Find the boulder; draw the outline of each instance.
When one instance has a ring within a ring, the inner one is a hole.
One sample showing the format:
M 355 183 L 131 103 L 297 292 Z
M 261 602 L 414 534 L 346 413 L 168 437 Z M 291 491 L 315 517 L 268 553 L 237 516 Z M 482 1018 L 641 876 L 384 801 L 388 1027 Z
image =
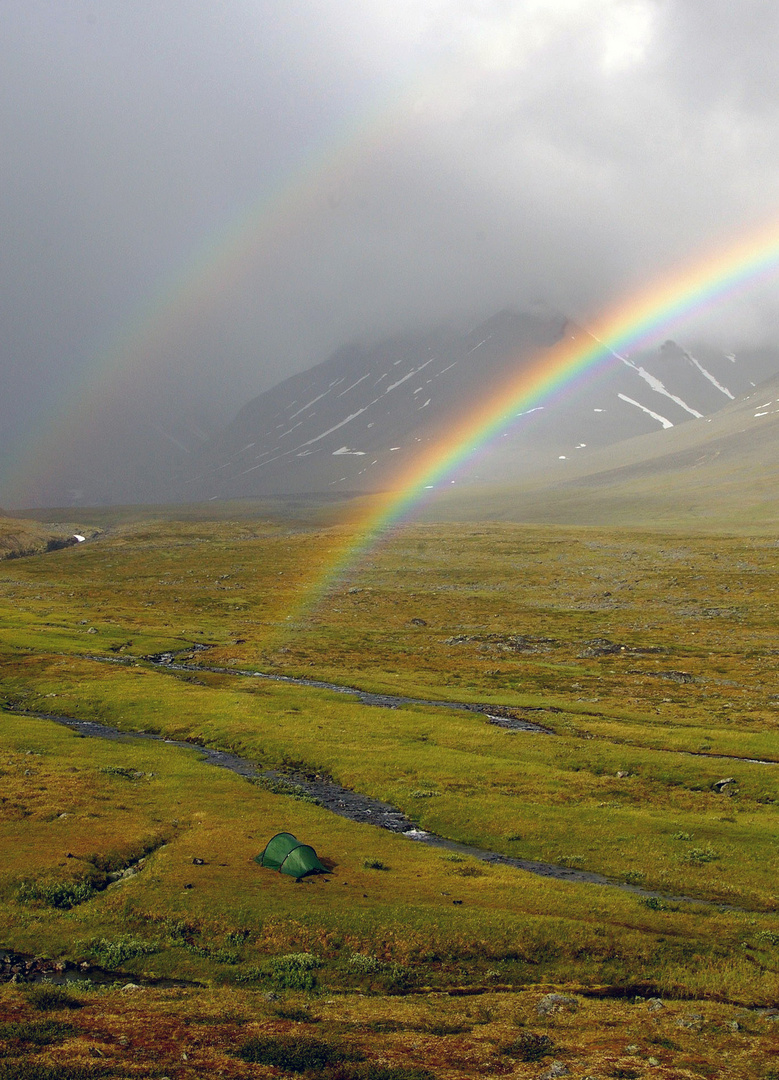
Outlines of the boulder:
M 547 1016 L 554 1013 L 565 1012 L 577 1012 L 579 1005 L 578 1001 L 574 996 L 557 993 L 551 993 L 544 996 L 537 1004 L 537 1012 L 539 1016 Z

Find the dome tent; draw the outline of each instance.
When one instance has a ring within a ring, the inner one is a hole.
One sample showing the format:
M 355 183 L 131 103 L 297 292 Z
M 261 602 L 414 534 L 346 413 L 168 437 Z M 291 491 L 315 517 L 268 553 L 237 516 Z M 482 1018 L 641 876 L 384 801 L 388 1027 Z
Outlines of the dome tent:
M 329 873 L 327 869 L 320 861 L 313 847 L 300 843 L 291 833 L 280 833 L 272 837 L 261 854 L 254 858 L 260 865 L 294 877 L 298 880 L 310 873 Z

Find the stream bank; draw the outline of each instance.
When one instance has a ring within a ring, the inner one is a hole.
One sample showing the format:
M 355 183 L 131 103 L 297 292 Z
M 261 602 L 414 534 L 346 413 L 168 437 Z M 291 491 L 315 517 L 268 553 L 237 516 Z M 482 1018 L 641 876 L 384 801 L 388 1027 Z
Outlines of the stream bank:
M 399 809 L 389 804 L 342 786 L 326 775 L 308 775 L 296 772 L 262 771 L 254 763 L 233 753 L 202 746 L 197 743 L 167 738 L 161 735 L 144 732 L 126 732 L 110 725 L 60 715 L 6 707 L 6 711 L 50 721 L 66 727 L 82 736 L 118 742 L 133 741 L 153 741 L 180 749 L 195 750 L 207 764 L 226 769 L 249 780 L 294 785 L 301 793 L 311 797 L 326 810 L 346 819 L 395 832 L 413 841 L 492 864 L 507 866 L 552 879 L 617 888 L 643 898 L 672 903 L 698 903 L 724 910 L 748 910 L 737 907 L 684 895 L 669 895 L 592 872 L 561 865 L 519 858 L 458 842 L 421 829 Z

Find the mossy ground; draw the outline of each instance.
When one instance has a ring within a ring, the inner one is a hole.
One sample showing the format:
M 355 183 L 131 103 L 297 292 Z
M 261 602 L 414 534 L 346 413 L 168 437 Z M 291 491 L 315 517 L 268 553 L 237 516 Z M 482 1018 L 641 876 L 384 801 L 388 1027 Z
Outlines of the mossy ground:
M 312 606 L 306 599 L 353 536 L 347 526 L 320 529 L 245 520 L 116 522 L 99 541 L 44 556 L 0 563 L 0 694 L 12 706 L 90 719 L 233 750 L 264 767 L 308 767 L 398 806 L 427 829 L 496 851 L 592 870 L 702 903 L 647 902 L 617 890 L 550 880 L 451 856 L 271 792 L 161 742 L 106 742 L 82 738 L 45 720 L 2 714 L 1 891 L 4 946 L 25 952 L 114 964 L 129 973 L 198 980 L 210 990 L 134 995 L 129 1015 L 151 1009 L 162 1028 L 228 1006 L 282 1031 L 298 1023 L 271 1017 L 256 991 L 296 992 L 273 958 L 304 953 L 316 957 L 306 1008 L 352 1016 L 358 1041 L 376 1049 L 358 1028 L 384 1009 L 432 1008 L 419 991 L 502 986 L 483 1008 L 522 1011 L 528 984 L 649 985 L 664 996 L 704 998 L 708 1038 L 688 1029 L 660 1035 L 653 1075 L 710 1075 L 727 1044 L 734 1076 L 760 1076 L 774 1028 L 766 1018 L 749 1038 L 731 1033 L 728 1009 L 779 1004 L 779 888 L 777 884 L 779 766 L 732 760 L 746 756 L 779 762 L 775 627 L 776 545 L 772 539 L 482 525 L 422 525 L 399 532 Z M 161 671 L 142 657 L 196 643 L 214 646 L 191 654 L 190 664 L 298 675 L 407 696 L 500 704 L 552 730 L 549 736 L 511 733 L 478 714 L 420 706 L 374 709 L 333 692 L 227 674 Z M 405 1020 L 381 1037 L 382 1054 L 393 1060 L 393 1045 L 440 1076 L 537 1072 L 495 1049 L 512 1033 L 477 1023 L 455 1037 L 415 1033 Z M 555 1055 L 580 1071 L 645 1069 L 624 1059 L 623 1046 L 645 1040 L 638 1006 L 587 1000 Z M 277 830 L 292 831 L 333 862 L 333 875 L 300 883 L 259 869 L 252 857 Z M 266 1067 L 229 1059 L 224 1076 L 265 1075 Z M 110 1015 L 111 993 L 93 999 L 77 1016 Z M 436 998 L 434 1006 L 459 1025 L 460 999 Z M 110 874 L 141 861 L 141 872 L 108 887 Z M 233 1039 L 226 1020 L 212 1052 Z M 9 987 L 4 1001 L 25 1011 Z M 667 1021 L 646 1018 L 647 1034 Z
M 270 1043 L 281 1051 L 326 1048 L 338 1064 L 306 1074 L 353 1080 L 420 1080 L 424 1076 L 455 1080 L 484 1076 L 537 1077 L 556 1060 L 565 1066 L 570 1077 L 681 1080 L 703 1077 L 769 1080 L 779 1047 L 779 1032 L 773 1018 L 709 1002 L 673 1002 L 656 1011 L 645 1001 L 600 1000 L 574 994 L 576 1009 L 539 1017 L 537 1005 L 550 988 L 545 986 L 521 991 L 454 997 L 430 994 L 395 997 L 293 993 L 274 1001 L 241 989 L 76 991 L 82 1008 L 40 1013 L 30 1006 L 23 988 L 5 987 L 0 993 L 0 1076 L 21 1080 L 97 1080 L 104 1077 L 142 1078 L 222 1076 L 232 1080 L 300 1074 L 297 1070 L 252 1063 L 252 1048 Z

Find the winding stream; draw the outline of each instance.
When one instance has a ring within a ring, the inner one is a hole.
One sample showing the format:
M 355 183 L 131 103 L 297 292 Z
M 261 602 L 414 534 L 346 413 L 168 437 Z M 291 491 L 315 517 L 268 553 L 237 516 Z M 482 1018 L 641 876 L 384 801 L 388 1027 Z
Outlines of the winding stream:
M 204 762 L 230 771 L 247 779 L 291 783 L 326 809 L 342 817 L 398 833 L 412 840 L 496 865 L 506 865 L 543 877 L 613 887 L 646 898 L 655 898 L 672 902 L 711 904 L 723 910 L 747 910 L 684 895 L 678 896 L 658 892 L 596 873 L 561 865 L 514 857 L 454 841 L 420 829 L 396 807 L 339 785 L 329 777 L 259 770 L 251 761 L 229 752 L 146 732 L 127 732 L 107 724 L 54 714 L 7 707 L 6 711 L 47 720 L 63 725 L 83 736 L 118 741 L 154 741 L 181 749 L 196 750 Z M 515 710 L 501 706 L 426 699 L 370 692 L 321 680 L 229 668 L 183 663 L 176 658 L 182 653 L 166 652 L 141 658 L 159 668 L 196 673 L 209 672 L 309 687 L 351 696 L 364 705 L 391 709 L 409 705 L 436 707 L 482 714 L 490 723 L 512 730 L 537 735 L 554 735 L 550 729 L 517 716 Z M 684 751 L 668 751 L 690 755 L 770 765 L 776 762 Z M 131 666 L 138 663 L 138 659 L 89 656 L 94 661 Z M 204 651 L 210 646 L 196 645 L 185 652 Z
M 515 711 L 501 706 L 425 699 L 382 693 L 372 693 L 355 688 L 320 680 L 255 671 L 248 671 L 232 668 L 181 663 L 176 660 L 177 653 L 159 653 L 143 658 L 155 666 L 167 669 L 191 672 L 207 672 L 237 676 L 326 690 L 356 698 L 361 704 L 392 709 L 408 705 L 418 705 L 445 708 L 452 710 L 479 713 L 486 716 L 490 722 L 499 726 L 530 733 L 552 735 L 551 730 L 540 725 L 515 716 Z M 209 646 L 194 646 L 201 651 Z
M 181 749 L 195 750 L 206 764 L 226 769 L 249 780 L 263 779 L 294 784 L 306 794 L 312 796 L 324 808 L 344 818 L 392 831 L 414 841 L 465 856 L 473 857 L 489 864 L 510 866 L 542 877 L 612 887 L 643 897 L 679 903 L 699 903 L 715 906 L 722 910 L 746 910 L 737 907 L 684 895 L 676 896 L 647 889 L 596 873 L 571 867 L 515 857 L 454 841 L 421 829 L 396 807 L 339 785 L 329 777 L 259 770 L 251 761 L 229 752 L 146 732 L 128 732 L 104 723 L 49 713 L 29 711 L 7 706 L 5 711 L 51 721 L 66 727 L 82 736 L 119 742 L 134 741 L 152 741 Z M 367 695 L 363 692 L 330 684 L 285 677 L 284 681 L 335 690 L 372 699 L 365 704 L 381 704 L 389 708 L 418 700 L 386 695 Z M 482 712 L 487 707 L 447 702 L 418 701 L 418 703 Z M 548 733 L 546 729 L 528 723 L 526 731 Z M 511 718 L 496 717 L 499 721 L 508 723 Z M 181 665 L 175 666 L 187 670 L 199 670 Z

